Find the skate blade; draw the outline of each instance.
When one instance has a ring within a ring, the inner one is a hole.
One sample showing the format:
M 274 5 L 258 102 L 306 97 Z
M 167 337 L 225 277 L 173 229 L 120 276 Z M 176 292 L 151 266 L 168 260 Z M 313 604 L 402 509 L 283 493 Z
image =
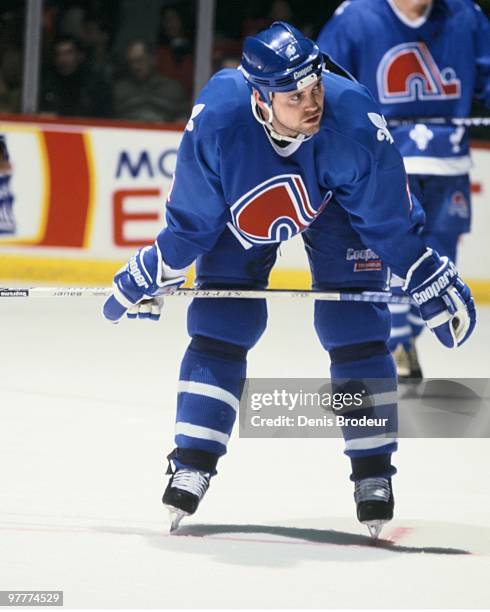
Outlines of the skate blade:
M 387 521 L 383 520 L 370 520 L 372 521 L 367 521 L 362 524 L 366 525 L 369 531 L 370 535 L 373 539 L 378 539 L 380 533 Z
M 189 516 L 188 513 L 180 509 L 170 506 L 166 506 L 169 514 L 169 520 L 170 524 L 169 529 L 170 534 L 176 531 L 179 527 L 180 523 L 184 517 Z

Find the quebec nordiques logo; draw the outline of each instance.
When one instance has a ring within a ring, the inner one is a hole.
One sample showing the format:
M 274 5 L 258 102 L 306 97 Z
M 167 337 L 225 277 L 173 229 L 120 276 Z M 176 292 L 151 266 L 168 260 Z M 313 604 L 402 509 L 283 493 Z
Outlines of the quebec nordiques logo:
M 306 188 L 300 175 L 294 174 L 286 174 L 276 176 L 261 183 L 241 197 L 231 208 L 233 224 L 246 239 L 255 244 L 265 244 L 286 240 L 307 228 L 321 212 L 332 196 L 332 192 L 328 192 L 321 206 L 316 210 L 311 206 Z
M 383 57 L 378 67 L 377 74 L 377 84 L 380 103 L 399 103 L 420 100 L 439 100 L 460 98 L 461 82 L 457 77 L 454 70 L 450 67 L 439 69 L 426 45 L 422 42 L 413 42 L 398 45 L 390 49 Z
M 462 219 L 469 219 L 470 215 L 470 210 L 469 203 L 464 194 L 460 191 L 456 191 L 451 198 L 450 205 L 448 211 L 448 216 L 456 216 Z

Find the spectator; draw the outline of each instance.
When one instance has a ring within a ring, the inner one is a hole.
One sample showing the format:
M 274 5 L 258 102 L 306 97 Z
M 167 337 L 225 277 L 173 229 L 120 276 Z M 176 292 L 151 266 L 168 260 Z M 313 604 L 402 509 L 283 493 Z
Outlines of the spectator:
M 78 40 L 80 40 L 82 36 L 82 30 L 84 25 L 86 12 L 82 6 L 74 5 L 67 8 L 62 14 L 59 25 L 59 31 L 61 35 L 74 37 Z
M 17 113 L 21 111 L 21 103 L 22 63 L 22 55 L 20 51 L 13 47 L 8 47 L 2 54 L 0 61 L 0 112 L 11 113 Z
M 186 33 L 183 20 L 179 12 L 174 7 L 165 7 L 161 13 L 161 27 L 159 37 L 160 44 L 156 52 L 156 67 L 158 72 L 181 83 L 189 96 L 192 92 L 193 78 L 193 64 L 192 45 Z
M 291 6 L 287 0 L 274 0 L 271 7 L 269 14 L 271 21 L 292 21 L 293 17 Z
M 169 122 L 181 120 L 185 120 L 188 109 L 188 103 L 184 90 L 179 83 L 156 72 L 154 61 L 149 44 L 139 39 L 129 44 L 126 50 L 125 57 L 127 69 L 127 76 L 115 82 L 114 99 L 116 116 L 120 118 L 153 122 Z
M 231 55 L 227 55 L 222 58 L 221 62 L 220 69 L 232 68 L 238 68 L 241 62 L 241 58 L 236 56 Z
M 244 36 L 254 35 L 257 31 L 270 26 L 274 21 L 284 21 L 289 22 L 293 21 L 293 13 L 290 5 L 287 0 L 273 0 L 267 13 L 263 12 L 264 8 L 261 4 L 257 6 L 252 6 L 250 15 L 244 19 L 242 26 L 242 35 Z
M 144 40 L 151 45 L 156 45 L 158 39 L 159 19 L 162 4 L 164 0 L 116 0 L 117 9 L 119 17 L 113 48 L 114 57 L 118 58 L 123 57 L 124 53 L 131 41 L 140 40 Z M 99 7 L 104 6 L 110 0 L 104 0 Z
M 77 39 L 69 36 L 62 36 L 55 41 L 53 47 L 53 68 L 43 77 L 41 89 L 40 104 L 40 111 L 63 116 L 84 117 L 108 117 L 112 115 L 111 92 L 110 82 L 84 62 L 84 54 Z
M 2 0 L 0 8 L 0 54 L 4 54 L 5 50 L 11 47 L 20 48 L 23 40 L 24 24 L 24 10 L 23 3 L 19 2 L 15 3 L 11 1 Z
M 86 49 L 87 59 L 91 66 L 101 74 L 107 79 L 111 81 L 113 73 L 113 66 L 110 60 L 109 48 L 110 44 L 110 34 L 106 25 L 100 22 L 93 17 L 87 17 L 82 28 L 82 35 L 81 39 Z

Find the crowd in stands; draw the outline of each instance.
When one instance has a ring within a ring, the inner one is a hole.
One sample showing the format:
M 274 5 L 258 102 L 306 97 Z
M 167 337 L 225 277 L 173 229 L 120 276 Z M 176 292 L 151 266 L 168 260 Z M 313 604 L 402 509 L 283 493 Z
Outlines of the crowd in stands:
M 40 89 L 39 112 L 62 116 L 112 118 L 151 122 L 183 121 L 188 114 L 192 98 L 193 68 L 193 23 L 185 20 L 186 8 L 190 9 L 194 2 L 169 3 L 164 0 L 105 0 L 86 2 L 48 0 L 45 11 L 43 45 L 43 64 Z
M 188 115 L 193 98 L 194 44 L 198 0 L 43 0 L 41 69 L 38 106 L 39 112 L 54 116 L 110 118 L 156 122 L 181 121 Z M 314 38 L 326 20 L 340 4 L 341 0 L 257 0 L 242 2 L 232 0 L 216 0 L 216 14 L 213 51 L 213 70 L 238 66 L 244 37 L 269 26 L 273 21 L 282 20 L 293 23 L 308 36 Z M 0 113 L 21 113 L 24 21 L 27 0 L 2 0 L 0 8 Z M 484 9 L 489 0 L 479 0 Z
M 15 8 L 12 2 L 12 7 L 9 6 L 0 8 L 0 112 L 19 112 L 21 107 L 22 83 L 22 52 L 23 18 L 23 12 Z

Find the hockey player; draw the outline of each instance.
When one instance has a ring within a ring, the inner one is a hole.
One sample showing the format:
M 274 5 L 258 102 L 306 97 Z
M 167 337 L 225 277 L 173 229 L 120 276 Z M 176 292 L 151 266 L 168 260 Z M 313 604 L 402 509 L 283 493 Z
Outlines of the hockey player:
M 490 30 L 488 21 L 479 7 L 470 0 L 356 0 L 342 4 L 319 35 L 318 46 L 366 86 L 380 105 L 386 119 L 428 117 L 453 118 L 469 116 L 474 95 L 490 108 Z M 403 156 L 411 191 L 421 203 L 426 215 L 423 237 L 427 244 L 455 262 L 459 236 L 470 231 L 470 161 L 467 129 L 449 122 L 441 124 L 410 121 L 391 131 L 396 143 Z M 396 358 L 400 381 L 421 378 L 422 374 L 415 347 L 415 339 L 425 326 L 417 306 L 393 305 L 390 347 Z
M 157 318 L 159 313 L 158 295 L 183 283 L 183 269 L 196 260 L 196 284 L 202 288 L 266 288 L 279 243 L 301 232 L 309 259 L 314 289 L 382 290 L 387 285 L 387 263 L 405 280 L 405 290 L 419 301 L 423 318 L 444 346 L 457 347 L 471 335 L 475 322 L 475 310 L 469 289 L 459 277 L 452 263 L 428 248 L 418 234 L 422 210 L 409 196 L 403 163 L 377 105 L 364 87 L 338 73 L 343 71 L 325 59 L 316 44 L 287 23 L 276 22 L 267 30 L 245 40 L 241 68 L 224 70 L 213 77 L 200 94 L 180 145 L 173 185 L 167 200 L 167 224 L 151 247 L 141 248 L 115 276 L 112 294 L 104 305 L 104 316 L 115 323 L 125 314 Z M 257 343 L 267 324 L 266 300 L 201 298 L 193 301 L 188 310 L 188 332 L 192 339 L 181 364 L 176 422 L 175 449 L 169 457 L 175 467 L 162 502 L 175 511 L 174 527 L 183 515 L 194 514 L 226 449 L 235 419 L 246 371 L 247 352 Z M 390 457 L 396 449 L 396 370 L 387 346 L 391 316 L 385 304 L 315 302 L 314 325 L 321 343 L 330 354 L 332 383 L 376 379 L 368 388 L 373 407 L 389 421 L 386 429 L 370 430 L 344 429 L 346 451 L 351 461 L 358 518 L 375 534 L 393 514 L 392 475 L 396 472 Z M 371 249 L 374 256 L 366 263 L 359 255 Z
M 11 234 L 15 233 L 16 227 L 13 211 L 13 206 L 14 198 L 10 187 L 10 183 L 12 175 L 12 169 L 9 157 L 6 141 L 4 136 L 0 134 L 0 235 L 7 234 Z

